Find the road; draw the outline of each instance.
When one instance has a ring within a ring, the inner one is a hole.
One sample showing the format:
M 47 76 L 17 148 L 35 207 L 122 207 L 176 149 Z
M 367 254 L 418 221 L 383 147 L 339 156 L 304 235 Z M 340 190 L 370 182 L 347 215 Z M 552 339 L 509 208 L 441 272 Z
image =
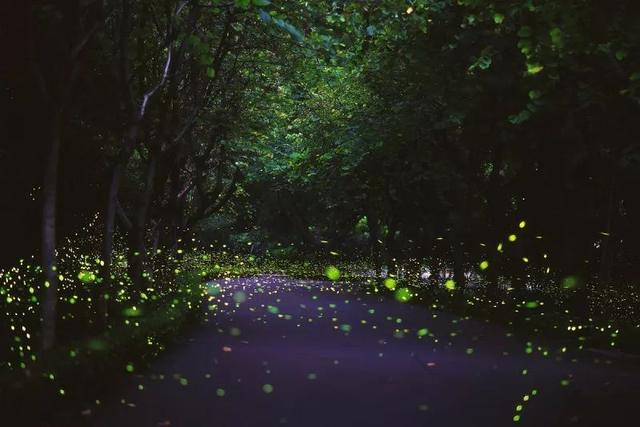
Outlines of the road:
M 104 426 L 328 427 L 386 426 L 393 427 L 458 426 L 633 426 L 640 387 L 640 370 L 606 363 L 602 357 L 587 353 L 575 360 L 549 346 L 546 357 L 539 342 L 528 343 L 499 326 L 428 309 L 418 304 L 402 303 L 380 296 L 368 295 L 348 284 L 294 280 L 274 275 L 254 278 L 219 281 L 211 289 L 212 296 L 204 324 L 141 374 L 131 374 L 117 398 L 86 418 L 89 425 Z

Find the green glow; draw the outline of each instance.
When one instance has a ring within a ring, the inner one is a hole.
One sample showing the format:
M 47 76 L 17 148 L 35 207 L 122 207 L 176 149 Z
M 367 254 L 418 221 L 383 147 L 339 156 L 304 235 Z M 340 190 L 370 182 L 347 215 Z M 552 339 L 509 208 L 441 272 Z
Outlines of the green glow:
M 384 281 L 384 285 L 387 289 L 392 290 L 392 291 L 396 289 L 397 283 L 398 282 L 394 279 L 392 278 L 386 278 Z
M 233 294 L 233 299 L 236 303 L 240 304 L 245 302 L 247 300 L 247 296 L 245 292 L 242 291 L 238 291 Z
M 142 315 L 142 311 L 138 308 L 134 306 L 134 307 L 127 308 L 123 310 L 122 314 L 126 317 L 138 317 Z
M 332 281 L 337 281 L 341 277 L 341 273 L 339 269 L 337 267 L 333 266 L 328 266 L 325 270 L 325 274 L 327 278 L 328 278 Z
M 91 350 L 98 351 L 103 351 L 107 349 L 107 345 L 106 344 L 103 340 L 97 339 L 92 339 L 88 342 L 88 346 Z
M 399 288 L 395 293 L 394 295 L 396 300 L 400 302 L 405 302 L 409 301 L 412 297 L 412 295 L 411 291 L 407 288 Z
M 86 283 L 91 283 L 95 282 L 96 278 L 96 274 L 91 271 L 89 271 L 83 270 L 78 273 L 78 278 L 81 282 Z
M 209 283 L 207 286 L 207 291 L 209 295 L 215 296 L 221 293 L 221 289 L 218 283 Z
M 578 278 L 574 276 L 566 276 L 562 281 L 562 287 L 565 289 L 573 289 L 577 287 L 578 285 Z

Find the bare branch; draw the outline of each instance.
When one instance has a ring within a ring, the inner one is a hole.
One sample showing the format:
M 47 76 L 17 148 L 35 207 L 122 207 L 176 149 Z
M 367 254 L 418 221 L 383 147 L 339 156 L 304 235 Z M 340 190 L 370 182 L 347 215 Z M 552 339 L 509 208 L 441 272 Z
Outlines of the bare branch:
M 141 120 L 144 116 L 149 101 L 153 96 L 165 83 L 168 77 L 173 57 L 173 40 L 170 39 L 173 37 L 173 21 L 182 11 L 188 2 L 184 0 L 179 6 L 170 21 L 167 31 L 168 44 L 167 51 L 167 56 L 160 81 L 152 88 L 144 94 L 138 115 L 138 120 Z
M 238 180 L 240 179 L 242 175 L 239 167 L 237 165 L 231 180 L 224 193 L 216 202 L 215 204 L 205 211 L 205 217 L 210 215 L 216 212 L 222 208 L 228 201 L 232 197 L 235 192 Z
M 71 60 L 73 61 L 77 60 L 77 59 L 84 49 L 91 38 L 99 29 L 104 23 L 104 21 L 96 23 L 76 45 L 71 52 Z
M 167 59 L 166 60 L 162 76 L 159 82 L 150 90 L 144 94 L 143 99 L 141 103 L 140 110 L 138 114 L 138 118 L 141 119 L 143 118 L 146 111 L 147 106 L 150 99 L 164 84 L 166 82 L 172 58 L 172 51 L 171 47 L 168 47 Z
M 180 191 L 177 195 L 177 199 L 181 199 L 187 195 L 194 187 L 195 185 L 195 181 L 193 180 L 189 180 L 189 181 L 183 190 Z

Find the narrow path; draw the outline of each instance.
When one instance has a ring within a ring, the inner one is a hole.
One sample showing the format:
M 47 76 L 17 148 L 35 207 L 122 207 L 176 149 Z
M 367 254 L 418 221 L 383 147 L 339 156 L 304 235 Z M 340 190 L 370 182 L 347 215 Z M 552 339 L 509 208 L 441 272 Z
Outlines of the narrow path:
M 580 361 L 558 359 L 552 349 L 547 357 L 537 350 L 527 354 L 527 344 L 495 325 L 455 316 L 354 291 L 349 285 L 303 281 L 271 276 L 219 282 L 221 292 L 214 297 L 215 310 L 209 312 L 204 326 L 157 362 L 144 374 L 131 376 L 117 400 L 86 421 L 95 426 L 178 426 L 255 427 L 283 426 L 306 427 L 348 427 L 499 426 L 518 425 L 541 426 L 632 426 L 640 388 L 640 371 L 617 368 L 591 359 Z M 521 416 L 516 425 L 512 418 Z

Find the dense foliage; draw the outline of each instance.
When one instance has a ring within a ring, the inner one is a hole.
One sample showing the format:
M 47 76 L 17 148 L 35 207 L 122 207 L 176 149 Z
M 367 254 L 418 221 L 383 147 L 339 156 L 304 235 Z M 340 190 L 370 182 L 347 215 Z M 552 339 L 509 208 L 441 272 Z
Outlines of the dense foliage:
M 517 285 L 521 276 L 550 274 L 555 283 L 566 276 L 597 277 L 602 287 L 637 277 L 638 211 L 639 147 L 636 141 L 638 104 L 638 34 L 633 28 L 638 16 L 634 2 L 618 2 L 614 5 L 587 1 L 564 3 L 541 1 L 434 1 L 398 2 L 388 1 L 369 4 L 337 4 L 314 30 L 320 34 L 321 46 L 310 44 L 326 56 L 325 60 L 304 58 L 295 79 L 287 81 L 283 91 L 288 95 L 268 118 L 269 134 L 260 137 L 268 153 L 260 152 L 262 164 L 251 206 L 258 202 L 259 222 L 272 225 L 265 228 L 286 241 L 318 246 L 323 239 L 347 251 L 357 246 L 359 234 L 369 238 L 364 247 L 382 265 L 392 260 L 429 260 L 434 269 L 454 265 L 462 282 L 463 272 L 486 261 L 490 267 L 485 273 L 492 279 L 505 274 Z
M 85 335 L 109 332 L 133 306 L 158 310 L 175 301 L 190 304 L 189 286 L 180 289 L 180 273 L 191 260 L 183 255 L 195 247 L 295 260 L 321 258 L 316 265 L 367 259 L 375 276 L 419 281 L 423 278 L 451 290 L 482 284 L 492 297 L 508 289 L 519 294 L 543 289 L 561 301 L 570 297 L 573 309 L 586 311 L 605 300 L 622 306 L 636 304 L 640 256 L 640 144 L 640 50 L 638 1 L 468 0 L 291 1 L 249 0 L 49 0 L 9 2 L 1 16 L 11 18 L 1 29 L 11 45 L 2 67 L 0 174 L 3 264 L 20 266 L 2 270 L 0 288 L 11 329 L 8 340 L 39 338 L 39 344 L 11 346 L 13 369 L 56 345 L 56 331 L 66 345 L 78 337 L 61 334 L 75 318 L 92 325 Z M 88 308 L 68 318 L 69 306 L 81 296 Z M 37 262 L 16 261 L 33 255 L 39 246 Z

